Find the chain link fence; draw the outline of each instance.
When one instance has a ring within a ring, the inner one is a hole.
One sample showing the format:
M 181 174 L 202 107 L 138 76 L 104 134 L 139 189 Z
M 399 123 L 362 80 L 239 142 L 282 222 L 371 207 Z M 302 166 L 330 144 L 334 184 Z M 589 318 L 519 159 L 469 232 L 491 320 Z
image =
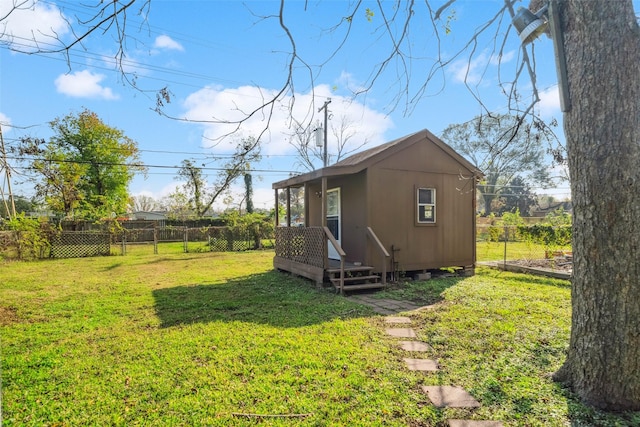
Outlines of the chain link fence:
M 529 267 L 537 267 L 570 272 L 573 258 L 571 243 L 572 232 L 571 226 L 565 225 L 556 226 L 542 224 L 520 225 L 493 225 L 479 224 L 477 228 L 476 253 L 478 262 L 491 262 Z

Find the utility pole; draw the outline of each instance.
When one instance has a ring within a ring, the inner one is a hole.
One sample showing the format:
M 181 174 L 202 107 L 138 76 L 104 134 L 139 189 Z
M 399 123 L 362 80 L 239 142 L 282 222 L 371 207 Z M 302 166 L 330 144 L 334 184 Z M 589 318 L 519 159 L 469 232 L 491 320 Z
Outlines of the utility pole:
M 2 156 L 0 160 L 0 172 L 4 167 L 6 180 L 8 187 L 8 192 L 9 200 L 11 204 L 11 211 L 4 196 L 4 183 L 0 188 L 0 195 L 3 199 L 3 200 L 8 217 L 11 219 L 16 217 L 16 212 L 14 199 L 11 186 L 11 173 L 8 165 L 4 143 L 1 124 L 0 127 L 0 155 Z
M 328 158 L 327 155 L 327 143 L 328 121 L 328 110 L 327 106 L 331 103 L 331 98 L 327 98 L 323 106 L 318 109 L 318 112 L 324 110 L 324 137 L 323 160 L 323 167 L 327 167 Z

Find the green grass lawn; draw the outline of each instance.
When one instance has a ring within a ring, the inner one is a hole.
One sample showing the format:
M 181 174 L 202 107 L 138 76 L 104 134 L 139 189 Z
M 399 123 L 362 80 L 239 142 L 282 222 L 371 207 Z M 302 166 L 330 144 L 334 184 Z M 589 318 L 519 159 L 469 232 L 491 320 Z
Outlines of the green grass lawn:
M 505 259 L 505 252 L 507 260 L 522 259 L 541 259 L 545 258 L 545 251 L 571 251 L 571 246 L 557 246 L 557 245 L 545 247 L 544 245 L 537 244 L 530 242 L 510 242 L 503 242 L 477 241 L 476 246 L 477 261 L 500 261 Z
M 366 308 L 328 291 L 318 291 L 311 282 L 272 271 L 272 251 L 237 253 L 181 253 L 182 246 L 161 245 L 157 256 L 149 246 L 132 247 L 127 256 L 0 263 L 0 361 L 2 381 L 2 414 L 4 426 L 157 425 L 251 426 L 256 424 L 291 426 L 443 426 L 448 418 L 503 420 L 507 426 L 640 426 L 640 414 L 608 415 L 585 407 L 548 378 L 561 364 L 569 333 L 569 282 L 481 269 L 475 277 L 414 282 L 386 292 L 388 296 L 438 303 L 437 308 L 410 314 L 420 339 L 431 344 L 442 370 L 434 375 L 407 371 L 401 358 L 407 357 L 385 333 L 383 319 Z M 439 410 L 429 404 L 419 385 L 451 384 L 466 387 L 483 405 L 477 410 Z M 239 414 L 288 415 L 277 418 L 247 418 Z

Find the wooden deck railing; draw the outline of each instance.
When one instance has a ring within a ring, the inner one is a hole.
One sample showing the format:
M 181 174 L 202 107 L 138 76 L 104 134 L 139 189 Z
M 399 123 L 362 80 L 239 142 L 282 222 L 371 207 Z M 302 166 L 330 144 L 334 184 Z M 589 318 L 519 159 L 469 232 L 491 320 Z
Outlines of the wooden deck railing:
M 387 260 L 390 256 L 371 227 L 367 227 L 367 237 L 371 239 L 373 243 L 375 248 L 380 252 L 382 259 L 382 268 L 381 275 L 382 283 L 386 285 L 386 272 Z
M 299 263 L 308 265 L 326 270 L 329 266 L 327 242 L 333 246 L 340 258 L 340 282 L 338 288 L 342 294 L 344 286 L 346 254 L 331 232 L 328 227 L 314 226 L 310 227 L 276 227 L 275 232 L 276 239 L 275 246 L 275 256 Z M 390 256 L 373 230 L 367 226 L 367 238 L 371 239 L 374 246 L 382 258 L 382 273 L 381 277 L 382 283 L 386 285 L 387 260 Z
M 325 226 L 323 228 L 326 236 L 328 240 L 332 245 L 340 257 L 340 274 L 339 291 L 342 296 L 344 293 L 344 275 L 345 262 L 346 254 L 331 232 L 329 228 Z M 328 264 L 328 258 L 327 260 L 327 266 Z
M 275 246 L 275 252 L 276 256 L 286 259 L 321 268 L 325 268 L 326 237 L 323 227 L 317 226 L 313 227 L 276 227 L 275 232 L 276 239 Z

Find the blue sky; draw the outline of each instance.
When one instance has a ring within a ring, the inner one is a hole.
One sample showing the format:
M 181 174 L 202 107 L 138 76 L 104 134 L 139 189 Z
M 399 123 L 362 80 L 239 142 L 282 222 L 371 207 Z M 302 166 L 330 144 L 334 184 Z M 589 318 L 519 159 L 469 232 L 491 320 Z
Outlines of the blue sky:
M 46 0 L 16 12 L 0 23 L 0 121 L 7 146 L 24 136 L 50 138 L 49 120 L 86 109 L 96 112 L 102 120 L 138 142 L 142 159 L 149 167 L 148 177 L 136 176 L 130 187 L 131 194 L 146 194 L 159 199 L 176 188 L 175 168 L 183 159 L 194 158 L 212 168 L 220 166 L 204 156 L 230 154 L 238 137 L 258 135 L 267 125 L 262 114 L 244 124 L 237 136 L 213 143 L 230 129 L 226 125 L 173 120 L 155 113 L 155 90 L 167 85 L 172 97 L 164 112 L 171 116 L 193 120 L 232 119 L 260 104 L 263 98 L 280 89 L 285 82 L 291 47 L 276 19 L 266 17 L 278 14 L 278 1 L 193 1 L 153 0 L 144 20 L 134 9 L 129 14 L 125 69 L 135 73 L 140 92 L 124 82 L 114 67 L 114 32 L 93 35 L 70 53 L 69 64 L 62 54 L 29 54 L 13 52 L 10 48 L 33 49 L 28 40 L 35 35 L 43 47 L 53 40 L 45 36 L 55 30 L 64 41 L 70 38 L 60 14 L 74 24 L 91 12 L 84 4 L 92 2 Z M 470 120 L 482 111 L 463 83 L 463 75 L 492 111 L 507 112 L 507 99 L 499 93 L 497 62 L 490 36 L 481 40 L 471 60 L 462 55 L 437 77 L 409 110 L 405 110 L 405 98 L 393 109 L 394 99 L 403 83 L 398 77 L 398 63 L 391 63 L 366 95 L 353 98 L 352 94 L 365 84 L 389 47 L 389 39 L 380 32 L 382 19 L 375 3 L 367 3 L 354 18 L 347 44 L 334 57 L 329 57 L 342 38 L 343 30 L 328 31 L 346 15 L 351 1 L 288 1 L 285 5 L 285 21 L 295 39 L 298 55 L 315 73 L 313 93 L 308 71 L 299 60 L 294 71 L 294 117 L 304 122 L 320 120 L 318 108 L 330 96 L 331 125 L 348 121 L 354 147 L 367 148 L 426 128 L 438 135 L 449 125 Z M 273 207 L 271 183 L 287 178 L 291 172 L 305 172 L 288 141 L 290 91 L 275 111 L 262 142 L 262 161 L 254 166 L 255 207 Z M 501 0 L 459 0 L 444 14 L 451 17 L 448 36 L 444 33 L 445 19 L 440 23 L 442 55 L 450 55 L 466 42 L 474 31 L 505 3 Z M 407 48 L 412 56 L 410 96 L 415 95 L 436 56 L 434 33 L 423 3 L 419 3 Z M 561 119 L 551 41 L 544 36 L 535 45 L 538 84 L 542 100 L 538 110 L 543 117 Z M 521 59 L 517 34 L 512 29 L 502 52 L 502 80 L 511 80 Z M 32 196 L 32 186 L 16 184 L 15 194 Z M 520 91 L 525 99 L 532 93 L 526 75 L 522 80 Z M 509 25 L 504 22 L 493 30 L 501 41 Z M 553 193 L 560 197 L 569 196 L 566 183 Z M 365 11 L 368 5 L 374 13 L 368 20 Z M 433 1 L 434 9 L 445 1 Z M 239 181 L 234 193 L 242 192 Z M 329 151 L 333 149 L 330 132 Z

